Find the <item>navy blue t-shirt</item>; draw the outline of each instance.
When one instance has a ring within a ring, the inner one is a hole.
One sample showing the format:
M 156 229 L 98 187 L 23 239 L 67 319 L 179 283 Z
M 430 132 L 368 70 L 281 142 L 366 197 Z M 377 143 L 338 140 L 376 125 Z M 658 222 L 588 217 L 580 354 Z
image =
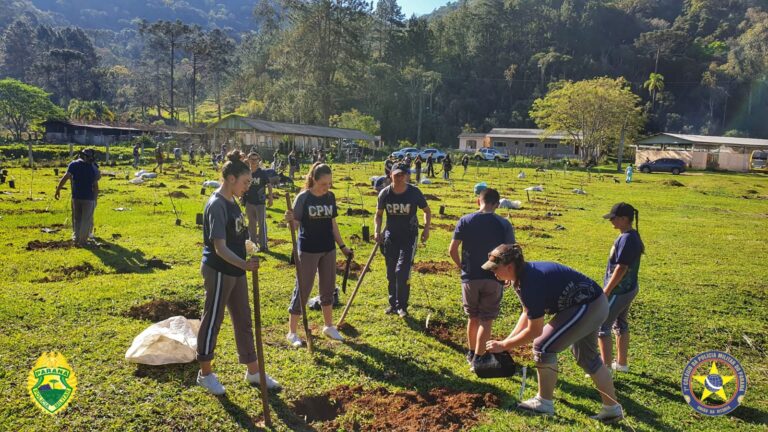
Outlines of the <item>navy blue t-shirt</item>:
M 244 201 L 249 204 L 256 205 L 262 205 L 266 203 L 266 188 L 269 183 L 269 175 L 264 169 L 259 169 L 251 173 L 251 180 L 249 188 L 244 197 Z
M 216 191 L 210 198 L 205 207 L 204 214 L 203 230 L 204 244 L 202 262 L 215 270 L 231 276 L 244 276 L 245 271 L 229 263 L 216 254 L 213 239 L 225 239 L 227 247 L 236 255 L 242 259 L 246 259 L 246 251 L 245 242 L 248 238 L 248 228 L 246 219 L 243 214 L 240 207 L 234 200 L 230 201 Z
M 615 269 L 620 263 L 628 266 L 627 272 L 619 283 L 611 292 L 611 294 L 624 294 L 638 288 L 638 274 L 642 252 L 644 247 L 638 232 L 632 228 L 630 231 L 620 234 L 615 241 L 611 249 L 604 278 L 604 286 L 607 285 Z
M 527 310 L 527 318 L 536 319 L 548 314 L 554 314 L 571 307 L 591 302 L 603 294 L 601 287 L 594 281 L 577 271 L 561 264 L 553 262 L 526 262 L 520 278 L 520 287 L 515 289 L 522 303 Z
M 428 205 L 424 196 L 418 188 L 408 183 L 406 189 L 403 193 L 398 194 L 394 192 L 393 185 L 388 186 L 379 193 L 378 199 L 377 210 L 383 210 L 386 214 L 386 224 L 384 230 L 384 238 L 396 243 L 408 244 L 412 244 L 418 233 L 418 220 L 416 214 L 417 208 L 424 209 Z
M 294 218 L 300 222 L 298 245 L 300 251 L 311 253 L 323 253 L 331 251 L 335 248 L 332 225 L 333 219 L 339 215 L 334 193 L 329 192 L 322 196 L 315 196 L 308 190 L 304 190 L 296 196 L 293 205 Z
M 472 280 L 490 279 L 495 280 L 494 273 L 480 268 L 488 260 L 488 255 L 497 245 L 515 243 L 514 229 L 508 220 L 494 213 L 484 213 L 479 211 L 464 216 L 458 221 L 452 239 L 462 241 L 461 268 L 461 281 L 466 282 Z
M 68 165 L 67 171 L 72 177 L 71 183 L 72 185 L 72 195 L 73 199 L 82 200 L 95 200 L 94 184 L 99 179 L 99 170 L 95 164 L 79 159 L 72 162 Z

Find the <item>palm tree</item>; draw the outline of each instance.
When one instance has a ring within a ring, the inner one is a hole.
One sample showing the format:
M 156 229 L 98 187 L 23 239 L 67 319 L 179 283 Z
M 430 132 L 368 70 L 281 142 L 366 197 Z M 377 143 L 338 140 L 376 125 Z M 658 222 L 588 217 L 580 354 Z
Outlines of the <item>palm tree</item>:
M 651 72 L 648 79 L 643 86 L 648 89 L 651 94 L 652 104 L 651 110 L 653 110 L 655 104 L 657 92 L 663 91 L 664 87 L 664 76 L 655 72 Z

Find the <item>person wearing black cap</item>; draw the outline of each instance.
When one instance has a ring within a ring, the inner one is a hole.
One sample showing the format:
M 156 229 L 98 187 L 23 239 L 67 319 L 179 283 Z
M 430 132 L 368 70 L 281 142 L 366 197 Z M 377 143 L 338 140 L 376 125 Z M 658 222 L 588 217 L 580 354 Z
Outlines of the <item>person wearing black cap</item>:
M 493 340 L 486 342 L 486 349 L 493 353 L 509 351 L 532 342 L 538 377 L 538 395 L 518 404 L 518 408 L 542 414 L 555 415 L 553 395 L 557 379 L 557 354 L 570 346 L 578 365 L 590 375 L 600 394 L 603 405 L 599 413 L 591 418 L 610 424 L 623 418 L 623 411 L 616 398 L 612 377 L 609 370 L 604 365 L 597 348 L 597 329 L 608 315 L 608 302 L 599 285 L 591 279 L 575 270 L 554 262 L 526 262 L 519 244 L 502 244 L 488 254 L 488 260 L 481 266 L 485 270 L 492 271 L 497 279 L 505 281 L 515 289 L 524 309 L 512 333 L 503 341 Z M 545 314 L 555 315 L 545 324 Z
M 98 181 L 100 177 L 100 173 L 95 163 L 95 153 L 93 149 L 88 148 L 78 152 L 78 159 L 69 164 L 66 172 L 59 182 L 54 195 L 55 199 L 60 199 L 60 191 L 67 181 L 71 179 L 72 201 L 71 207 L 72 213 L 73 239 L 77 247 L 85 246 L 93 228 L 93 218 L 98 192 Z
M 418 237 L 418 230 L 417 207 L 421 209 L 424 215 L 424 226 L 421 236 L 421 242 L 425 243 L 429 237 L 431 220 L 431 212 L 424 196 L 418 188 L 408 183 L 410 171 L 404 163 L 398 163 L 393 166 L 391 173 L 392 183 L 379 193 L 374 225 L 375 241 L 380 244 L 386 262 L 389 299 L 389 306 L 386 310 L 387 314 L 397 313 L 401 317 L 407 317 L 408 302 L 410 291 L 410 274 Z M 381 231 L 383 215 L 386 211 L 387 217 L 383 232 Z
M 608 299 L 609 307 L 609 315 L 598 331 L 598 341 L 603 361 L 606 365 L 610 365 L 614 371 L 629 372 L 628 360 L 629 328 L 627 318 L 630 306 L 638 292 L 638 274 L 641 257 L 644 252 L 644 245 L 638 231 L 632 228 L 633 221 L 639 222 L 639 212 L 628 203 L 621 202 L 614 205 L 609 213 L 602 217 L 610 220 L 614 228 L 620 231 L 611 249 L 604 277 L 603 290 Z M 616 336 L 617 358 L 613 362 L 611 332 L 611 327 Z

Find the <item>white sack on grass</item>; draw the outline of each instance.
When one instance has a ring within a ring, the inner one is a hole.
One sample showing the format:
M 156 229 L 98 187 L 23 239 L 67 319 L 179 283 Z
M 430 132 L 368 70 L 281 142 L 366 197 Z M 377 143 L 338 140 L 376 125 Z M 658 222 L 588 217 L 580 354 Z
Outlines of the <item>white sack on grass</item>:
M 422 178 L 420 182 L 422 184 L 431 184 L 432 182 L 427 178 Z
M 521 209 L 522 205 L 521 201 L 512 201 L 508 199 L 504 198 L 502 198 L 499 202 L 499 207 L 503 209 Z
M 202 183 L 204 187 L 209 187 L 216 188 L 220 187 L 220 183 L 217 181 L 213 180 L 209 180 Z
M 148 172 L 143 169 L 138 171 L 134 174 L 134 177 L 140 177 L 144 174 Z
M 576 188 L 572 190 L 572 193 L 581 195 L 585 195 L 588 193 L 582 189 Z
M 524 179 L 526 176 L 524 172 L 522 171 L 520 171 L 520 172 L 517 177 L 519 178 L 517 179 Z
M 195 360 L 197 353 L 197 335 L 200 325 L 200 320 L 194 319 L 189 320 L 182 316 L 176 316 L 151 325 L 136 337 L 131 346 L 126 352 L 125 359 L 132 362 L 151 365 L 160 365 L 178 363 L 188 363 Z
M 530 191 L 543 192 L 544 190 L 543 186 L 541 185 L 536 185 L 538 186 L 533 186 L 523 189 L 526 191 Z
M 145 181 L 140 177 L 139 177 L 129 180 L 129 183 L 134 184 L 141 184 Z
M 157 178 L 157 173 L 151 172 L 146 173 L 142 174 L 141 178 L 148 179 L 152 179 Z

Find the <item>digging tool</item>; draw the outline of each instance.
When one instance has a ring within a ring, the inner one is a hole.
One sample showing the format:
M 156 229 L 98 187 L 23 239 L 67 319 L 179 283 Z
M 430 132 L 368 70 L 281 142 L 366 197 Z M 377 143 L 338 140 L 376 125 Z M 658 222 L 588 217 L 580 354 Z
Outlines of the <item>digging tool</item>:
M 258 270 L 252 271 L 252 283 L 253 301 L 254 315 L 255 337 L 257 356 L 258 367 L 260 382 L 260 391 L 263 408 L 265 425 L 268 427 L 272 426 L 268 401 L 268 392 L 266 380 L 262 335 L 262 331 L 260 307 L 259 288 Z
M 182 221 L 180 219 L 177 211 L 172 197 L 170 191 L 168 193 L 169 198 L 171 202 L 174 213 L 176 217 L 175 225 L 180 226 Z
M 345 267 L 344 275 L 342 283 L 342 291 L 345 295 L 346 293 L 346 288 L 349 275 L 350 267 L 352 259 L 354 255 L 353 251 L 349 256 L 347 256 Z
M 337 328 L 343 324 L 346 316 L 359 289 L 362 284 L 365 275 L 368 271 L 378 249 L 380 244 L 376 243 L 369 257 L 358 278 L 357 284 L 352 292 L 344 309 L 336 325 Z
M 305 303 L 306 301 L 301 294 L 301 276 L 299 266 L 299 257 L 295 229 L 292 223 L 288 223 L 291 234 L 293 250 L 292 251 L 292 255 L 296 270 L 297 285 L 298 287 L 299 303 L 301 310 L 303 327 L 304 327 L 307 342 L 308 352 L 313 353 L 313 347 L 312 336 L 309 328 Z M 290 198 L 290 191 L 285 191 L 286 206 L 287 210 L 292 211 L 292 204 Z

